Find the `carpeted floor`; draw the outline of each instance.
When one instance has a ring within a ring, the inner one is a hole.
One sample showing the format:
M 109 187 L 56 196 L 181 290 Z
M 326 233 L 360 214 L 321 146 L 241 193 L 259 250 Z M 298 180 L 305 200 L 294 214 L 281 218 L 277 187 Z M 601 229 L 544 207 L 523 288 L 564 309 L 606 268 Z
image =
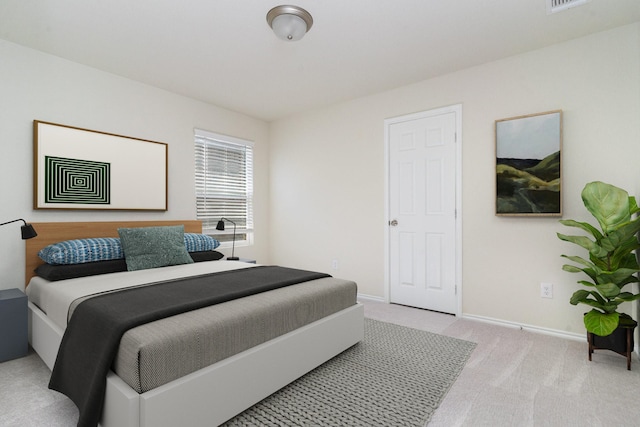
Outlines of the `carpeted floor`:
M 464 340 L 366 318 L 365 340 L 288 386 L 228 422 L 227 426 L 423 426 L 429 420 L 462 369 L 476 344 Z M 77 420 L 77 408 L 64 395 L 47 389 L 50 371 L 32 350 L 28 356 L 0 364 L 0 427 L 74 426 Z
M 640 379 L 640 361 L 634 352 L 631 371 L 627 371 L 624 357 L 609 351 L 597 351 L 592 361 L 588 361 L 586 339 L 577 341 L 408 307 L 362 299 L 365 306 L 365 315 L 369 318 L 478 343 L 464 368 L 429 421 L 429 427 L 511 427 L 515 426 L 530 427 L 542 426 L 557 427 L 633 427 L 639 426 L 640 417 L 636 409 Z M 47 389 L 50 372 L 34 352 L 26 357 L 0 363 L 0 427 L 71 427 L 76 425 L 77 410 L 71 401 L 61 394 Z
M 381 426 L 423 426 L 431 417 L 464 366 L 476 344 L 470 342 L 365 318 L 365 339 L 358 344 L 229 421 L 225 426 Z

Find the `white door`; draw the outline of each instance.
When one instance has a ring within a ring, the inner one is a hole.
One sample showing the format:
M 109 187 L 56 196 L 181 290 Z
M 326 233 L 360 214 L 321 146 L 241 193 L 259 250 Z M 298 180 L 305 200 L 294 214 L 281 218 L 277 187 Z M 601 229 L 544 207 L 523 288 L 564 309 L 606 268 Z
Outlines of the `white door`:
M 389 270 L 389 302 L 456 314 L 458 313 L 457 283 L 458 247 L 457 231 L 459 224 L 456 217 L 457 203 L 457 183 L 459 158 L 456 137 L 459 126 L 461 108 L 446 108 L 387 121 L 388 166 Z

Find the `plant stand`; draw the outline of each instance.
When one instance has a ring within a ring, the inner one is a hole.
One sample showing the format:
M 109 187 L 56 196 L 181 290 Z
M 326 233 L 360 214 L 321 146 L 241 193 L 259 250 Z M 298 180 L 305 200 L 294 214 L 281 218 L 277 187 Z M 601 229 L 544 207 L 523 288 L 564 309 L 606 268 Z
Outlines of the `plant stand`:
M 631 356 L 634 345 L 634 339 L 633 335 L 634 331 L 634 327 L 618 327 L 613 333 L 607 336 L 603 337 L 587 332 L 588 343 L 589 345 L 588 351 L 589 361 L 592 361 L 592 355 L 595 350 L 606 349 L 617 353 L 627 358 L 627 370 L 631 370 Z

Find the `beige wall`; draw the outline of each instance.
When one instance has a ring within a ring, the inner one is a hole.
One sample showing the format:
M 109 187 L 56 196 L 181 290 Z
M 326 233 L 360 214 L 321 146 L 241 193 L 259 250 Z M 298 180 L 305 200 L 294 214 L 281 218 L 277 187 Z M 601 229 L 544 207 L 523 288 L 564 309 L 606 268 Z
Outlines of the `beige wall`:
M 255 246 L 237 249 L 236 254 L 267 260 L 268 219 L 268 123 L 167 92 L 0 40 L 0 222 L 22 217 L 32 222 L 59 221 L 104 221 L 126 219 L 195 219 L 193 152 L 193 127 L 255 141 Z M 120 212 L 32 210 L 32 121 L 35 119 L 168 143 L 169 147 L 169 208 L 167 212 Z M 24 243 L 20 238 L 19 223 L 0 227 L 0 289 L 20 287 L 24 284 Z
M 566 303 L 578 278 L 562 271 L 560 254 L 573 250 L 554 236 L 563 229 L 554 218 L 497 218 L 494 214 L 494 120 L 555 109 L 564 110 L 564 217 L 588 220 L 578 194 L 586 182 L 601 179 L 623 187 L 640 196 L 640 172 L 637 159 L 640 139 L 640 23 L 367 97 L 298 115 L 270 124 L 6 42 L 0 40 L 0 222 L 21 217 L 34 221 L 68 221 L 194 218 L 192 134 L 195 127 L 255 141 L 256 245 L 236 252 L 260 261 L 330 272 L 336 276 L 356 279 L 362 294 L 378 297 L 384 296 L 384 169 L 384 119 L 453 104 L 463 105 L 463 313 L 573 333 L 582 333 L 581 309 Z M 43 120 L 169 143 L 169 211 L 164 213 L 68 211 L 34 211 L 31 205 L 32 119 Z M 23 282 L 24 244 L 19 238 L 18 224 L 0 228 L 0 288 L 20 287 Z M 538 287 L 541 281 L 554 283 L 554 299 L 540 299 Z M 339 270 L 330 268 L 333 259 L 339 261 Z
M 588 220 L 578 195 L 586 182 L 599 179 L 625 188 L 633 195 L 640 196 L 640 23 L 461 71 L 376 95 L 298 115 L 272 123 L 270 136 L 271 190 L 270 252 L 272 262 L 324 271 L 358 281 L 360 293 L 381 298 L 384 294 L 384 216 L 384 119 L 453 104 L 462 104 L 463 110 L 463 206 L 463 313 L 571 333 L 583 333 L 581 314 L 586 309 L 567 304 L 579 277 L 562 271 L 560 253 L 573 253 L 570 245 L 557 240 L 555 233 L 564 229 L 555 218 L 507 218 L 494 216 L 495 188 L 494 120 L 558 109 L 564 112 L 563 180 L 564 218 Z M 554 283 L 554 299 L 540 299 L 539 282 Z M 331 260 L 339 260 L 339 270 L 331 269 Z

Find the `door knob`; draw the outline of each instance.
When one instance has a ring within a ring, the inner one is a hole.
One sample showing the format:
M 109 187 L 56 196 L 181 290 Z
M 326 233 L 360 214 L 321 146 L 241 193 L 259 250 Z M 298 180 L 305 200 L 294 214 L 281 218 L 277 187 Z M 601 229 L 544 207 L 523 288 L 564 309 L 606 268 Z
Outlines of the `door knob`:
M 389 225 L 394 227 L 398 225 L 398 221 L 396 219 L 392 219 L 394 220 L 389 221 Z

